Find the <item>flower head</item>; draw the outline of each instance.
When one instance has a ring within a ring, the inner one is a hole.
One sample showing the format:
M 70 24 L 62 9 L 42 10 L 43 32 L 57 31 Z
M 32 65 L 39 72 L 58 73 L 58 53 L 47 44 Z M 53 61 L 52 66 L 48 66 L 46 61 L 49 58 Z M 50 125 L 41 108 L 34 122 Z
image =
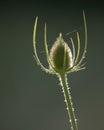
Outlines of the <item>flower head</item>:
M 34 26 L 33 42 L 34 50 L 34 56 L 38 65 L 46 72 L 53 74 L 58 74 L 56 75 L 70 73 L 76 71 L 81 70 L 85 68 L 83 63 L 82 64 L 84 57 L 85 59 L 85 55 L 87 48 L 87 29 L 86 20 L 84 12 L 83 13 L 84 24 L 85 36 L 85 45 L 83 53 L 81 58 L 79 58 L 80 54 L 80 37 L 78 32 L 76 33 L 78 45 L 77 54 L 75 54 L 76 51 L 75 50 L 74 41 L 71 37 L 70 39 L 72 46 L 72 50 L 70 49 L 68 45 L 64 40 L 61 33 L 59 35 L 52 47 L 49 54 L 48 49 L 46 34 L 46 25 L 45 23 L 44 36 L 44 42 L 46 54 L 47 59 L 49 66 L 49 68 L 44 67 L 40 61 L 37 54 L 36 45 L 36 35 L 37 25 L 38 17 L 36 17 L 36 20 Z
M 73 65 L 72 54 L 71 50 L 68 45 L 64 40 L 61 33 L 60 32 L 59 36 L 53 45 L 50 51 L 50 59 L 52 63 L 52 64 L 57 71 L 59 72 L 63 71 L 61 72 L 65 72 L 67 69 L 72 67 Z M 51 66 L 50 67 L 51 69 Z

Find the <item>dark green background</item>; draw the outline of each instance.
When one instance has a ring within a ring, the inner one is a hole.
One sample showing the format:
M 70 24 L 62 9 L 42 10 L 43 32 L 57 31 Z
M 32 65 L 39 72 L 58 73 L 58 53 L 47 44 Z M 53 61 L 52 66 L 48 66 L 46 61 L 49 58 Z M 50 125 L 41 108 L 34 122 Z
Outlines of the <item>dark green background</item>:
M 75 110 L 78 121 L 79 130 L 104 130 L 104 73 L 103 69 L 104 65 L 104 14 L 103 3 L 94 1 L 66 1 L 52 1 L 45 2 L 35 1 L 21 1 L 23 2 L 15 1 L 5 1 L 0 3 L 0 130 L 69 130 L 70 126 L 68 122 L 68 118 L 63 96 L 59 82 L 56 76 L 49 75 L 41 71 L 34 60 L 33 55 L 33 47 L 32 43 L 33 27 L 36 16 L 39 16 L 38 32 L 37 41 L 38 53 L 40 58 L 43 63 L 47 66 L 43 44 L 43 33 L 44 23 L 47 22 L 47 33 L 49 48 L 50 48 L 58 35 L 62 31 L 64 38 L 68 39 L 71 36 L 75 35 L 75 33 L 71 33 L 70 35 L 66 36 L 65 34 L 74 30 L 81 32 L 81 36 L 83 36 L 83 19 L 82 14 L 83 8 L 85 11 L 87 20 L 88 28 L 88 52 L 86 58 L 87 63 L 86 65 L 87 69 L 79 72 L 68 75 L 68 81 L 71 88 L 72 98 L 74 105 Z M 81 46 L 85 45 L 82 41 Z

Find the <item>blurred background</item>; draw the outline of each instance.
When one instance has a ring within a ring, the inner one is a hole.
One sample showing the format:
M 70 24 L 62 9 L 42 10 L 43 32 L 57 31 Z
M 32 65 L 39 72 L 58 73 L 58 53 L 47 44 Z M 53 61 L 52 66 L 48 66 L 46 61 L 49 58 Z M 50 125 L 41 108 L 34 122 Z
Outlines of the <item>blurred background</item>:
M 44 65 L 48 68 L 48 65 L 46 61 L 44 48 L 43 43 L 43 35 L 44 23 L 47 22 L 47 37 L 49 48 L 50 48 L 58 36 L 61 31 L 65 40 L 69 42 L 68 44 L 70 45 L 69 38 L 76 36 L 76 31 L 80 32 L 81 38 L 81 45 L 82 49 L 84 45 L 83 32 L 83 17 L 82 12 L 85 11 L 86 15 L 88 30 L 88 49 L 85 61 L 87 61 L 86 65 L 87 69 L 79 72 L 68 75 L 68 81 L 71 88 L 71 93 L 76 115 L 78 120 L 78 124 L 79 130 L 103 130 L 104 128 L 104 73 L 103 69 L 104 65 L 104 35 L 104 12 L 103 3 L 94 1 L 95 2 L 81 1 L 48 1 L 40 1 L 32 0 L 28 1 L 2 1 L 0 4 L 0 130 L 70 130 L 70 125 L 68 119 L 66 108 L 64 101 L 64 99 L 59 81 L 56 76 L 47 74 L 40 69 L 37 65 L 33 57 L 33 47 L 32 43 L 34 22 L 37 15 L 39 17 L 37 35 L 37 43 L 38 53 L 39 57 Z

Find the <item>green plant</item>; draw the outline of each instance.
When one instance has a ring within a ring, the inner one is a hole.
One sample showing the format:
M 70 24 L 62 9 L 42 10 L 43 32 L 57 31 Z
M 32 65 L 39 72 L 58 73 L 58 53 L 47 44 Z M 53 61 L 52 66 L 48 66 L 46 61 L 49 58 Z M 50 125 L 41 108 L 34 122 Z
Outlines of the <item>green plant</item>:
M 69 120 L 71 124 L 71 129 L 74 130 L 78 130 L 77 123 L 74 112 L 74 109 L 72 104 L 71 97 L 67 81 L 67 74 L 84 69 L 85 67 L 84 68 L 85 63 L 82 63 L 84 58 L 85 58 L 85 54 L 87 49 L 87 28 L 85 14 L 83 10 L 84 29 L 85 39 L 85 45 L 83 53 L 81 58 L 79 58 L 80 56 L 80 37 L 78 31 L 76 34 L 77 38 L 78 46 L 77 54 L 75 54 L 75 48 L 73 39 L 71 37 L 70 39 L 72 46 L 72 52 L 68 45 L 64 40 L 61 33 L 60 32 L 59 36 L 53 45 L 50 51 L 50 53 L 48 52 L 48 48 L 46 34 L 46 25 L 45 23 L 44 34 L 44 44 L 46 53 L 47 61 L 49 65 L 49 69 L 44 67 L 40 61 L 37 54 L 36 45 L 36 36 L 37 24 L 38 18 L 37 16 L 35 22 L 34 26 L 33 41 L 34 53 L 34 57 L 37 63 L 41 68 L 41 69 L 47 73 L 52 74 L 56 74 L 58 77 L 60 81 L 64 95 L 65 100 L 68 112 Z

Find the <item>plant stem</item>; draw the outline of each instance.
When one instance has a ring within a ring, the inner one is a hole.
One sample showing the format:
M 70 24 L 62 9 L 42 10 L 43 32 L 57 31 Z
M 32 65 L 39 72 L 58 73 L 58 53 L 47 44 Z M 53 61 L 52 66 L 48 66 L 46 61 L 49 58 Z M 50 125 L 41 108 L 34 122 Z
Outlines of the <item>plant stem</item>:
M 78 130 L 77 124 L 74 112 L 73 104 L 72 104 L 70 92 L 68 86 L 67 79 L 67 75 L 63 74 L 60 74 L 59 76 L 62 88 L 64 94 L 65 102 L 67 107 L 69 119 L 69 121 L 71 124 L 71 129 L 74 130 Z

